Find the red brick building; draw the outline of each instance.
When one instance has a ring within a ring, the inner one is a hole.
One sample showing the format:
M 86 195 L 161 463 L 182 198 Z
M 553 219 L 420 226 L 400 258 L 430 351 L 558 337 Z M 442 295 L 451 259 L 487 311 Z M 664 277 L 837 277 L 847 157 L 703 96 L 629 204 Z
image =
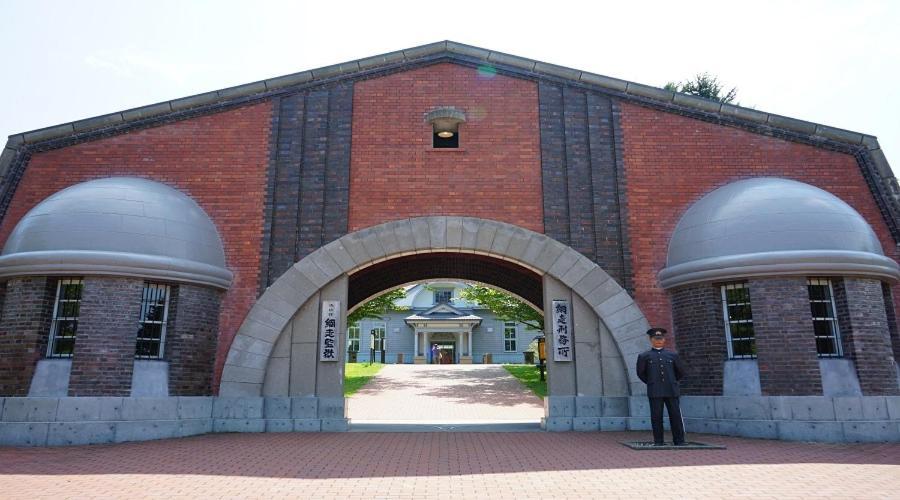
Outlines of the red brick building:
M 0 397 L 5 402 L 0 426 L 46 424 L 19 441 L 34 444 L 135 439 L 126 425 L 150 425 L 128 415 L 151 403 L 175 426 L 143 438 L 214 431 L 344 429 L 340 365 L 320 358 L 319 313 L 324 305 L 338 303 L 339 318 L 366 298 L 406 283 L 438 277 L 479 281 L 511 291 L 544 311 L 554 299 L 572 305 L 573 361 L 551 361 L 547 429 L 599 430 L 647 427 L 642 385 L 634 378 L 634 356 L 648 345 L 643 332 L 650 325 L 669 328 L 674 346 L 693 369 L 683 384 L 689 429 L 770 437 L 834 440 L 900 439 L 897 359 L 900 347 L 896 324 L 900 191 L 875 137 L 451 42 L 438 43 L 10 136 L 0 159 L 0 301 Z M 90 405 L 111 431 L 73 439 L 54 434 L 53 425 L 70 405 Z M 334 340 L 339 362 L 344 339 Z

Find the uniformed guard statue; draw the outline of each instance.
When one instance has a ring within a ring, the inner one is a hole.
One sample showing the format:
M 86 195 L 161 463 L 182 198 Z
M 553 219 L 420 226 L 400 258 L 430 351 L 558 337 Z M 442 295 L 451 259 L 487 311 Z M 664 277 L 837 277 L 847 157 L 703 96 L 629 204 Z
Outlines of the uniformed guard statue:
M 654 441 L 655 446 L 665 446 L 663 427 L 663 405 L 667 407 L 674 445 L 679 446 L 685 444 L 684 427 L 679 405 L 679 382 L 685 373 L 685 367 L 677 354 L 664 349 L 666 330 L 662 328 L 651 328 L 646 332 L 651 341 L 652 349 L 639 354 L 637 361 L 637 374 L 642 381 L 647 384 L 647 392 L 649 401 Z

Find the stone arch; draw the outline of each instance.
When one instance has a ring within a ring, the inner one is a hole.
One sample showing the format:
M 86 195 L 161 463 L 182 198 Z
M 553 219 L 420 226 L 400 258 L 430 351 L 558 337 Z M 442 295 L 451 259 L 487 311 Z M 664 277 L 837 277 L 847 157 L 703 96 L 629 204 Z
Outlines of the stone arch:
M 222 375 L 219 394 L 223 396 L 261 396 L 267 363 L 279 334 L 308 300 L 333 281 L 389 259 L 422 253 L 453 252 L 480 254 L 515 263 L 543 277 L 551 277 L 583 300 L 609 330 L 624 361 L 629 389 L 632 395 L 645 393 L 645 386 L 635 375 L 636 355 L 648 347 L 645 332 L 650 326 L 642 312 L 627 292 L 598 265 L 575 250 L 545 235 L 510 224 L 485 219 L 450 216 L 432 216 L 393 221 L 350 233 L 320 248 L 293 265 L 266 290 L 249 312 L 230 347 Z

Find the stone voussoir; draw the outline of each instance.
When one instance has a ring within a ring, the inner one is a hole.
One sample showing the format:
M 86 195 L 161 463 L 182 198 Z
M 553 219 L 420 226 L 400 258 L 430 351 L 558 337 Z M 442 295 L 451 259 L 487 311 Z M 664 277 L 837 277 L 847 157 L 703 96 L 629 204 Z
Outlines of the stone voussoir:
M 430 238 L 430 245 L 432 250 L 445 250 L 447 246 L 447 218 L 443 216 L 439 216 L 435 217 L 429 217 L 427 220 Z
M 490 253 L 498 226 L 497 224 L 490 221 L 485 221 L 481 223 L 476 235 L 475 244 L 474 249 L 479 252 Z
M 491 246 L 490 253 L 499 257 L 504 258 L 510 243 L 511 242 L 515 232 L 515 228 L 508 224 L 499 223 Z
M 323 286 L 331 281 L 318 266 L 317 266 L 309 259 L 303 259 L 293 265 L 293 268 L 300 272 L 303 275 L 318 288 Z
M 389 256 L 379 241 L 379 235 L 372 227 L 359 231 L 360 241 L 370 259 L 370 263 L 381 261 Z M 335 275 L 332 279 L 336 277 Z
M 414 218 L 409 220 L 416 252 L 430 251 L 432 248 L 430 237 L 430 229 L 427 219 L 423 218 Z

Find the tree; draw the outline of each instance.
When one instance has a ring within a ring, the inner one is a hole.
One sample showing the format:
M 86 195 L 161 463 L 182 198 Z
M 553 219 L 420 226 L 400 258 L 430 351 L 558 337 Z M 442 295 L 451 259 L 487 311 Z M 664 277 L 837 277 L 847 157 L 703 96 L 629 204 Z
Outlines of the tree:
M 478 285 L 473 285 L 461 291 L 460 295 L 463 299 L 480 304 L 494 313 L 501 321 L 514 321 L 519 322 L 533 329 L 542 331 L 544 327 L 543 315 L 530 306 L 519 300 L 511 295 L 501 291 Z
M 731 103 L 736 97 L 737 88 L 733 87 L 723 95 L 724 85 L 714 76 L 706 72 L 696 74 L 693 79 L 687 80 L 681 83 L 671 82 L 666 83 L 664 88 L 667 90 L 693 95 L 725 103 Z
M 347 316 L 348 325 L 352 325 L 365 318 L 376 319 L 384 319 L 380 316 L 391 310 L 405 310 L 409 308 L 397 306 L 394 301 L 400 300 L 406 297 L 406 291 L 401 288 L 378 296 L 364 303 L 358 307 Z

